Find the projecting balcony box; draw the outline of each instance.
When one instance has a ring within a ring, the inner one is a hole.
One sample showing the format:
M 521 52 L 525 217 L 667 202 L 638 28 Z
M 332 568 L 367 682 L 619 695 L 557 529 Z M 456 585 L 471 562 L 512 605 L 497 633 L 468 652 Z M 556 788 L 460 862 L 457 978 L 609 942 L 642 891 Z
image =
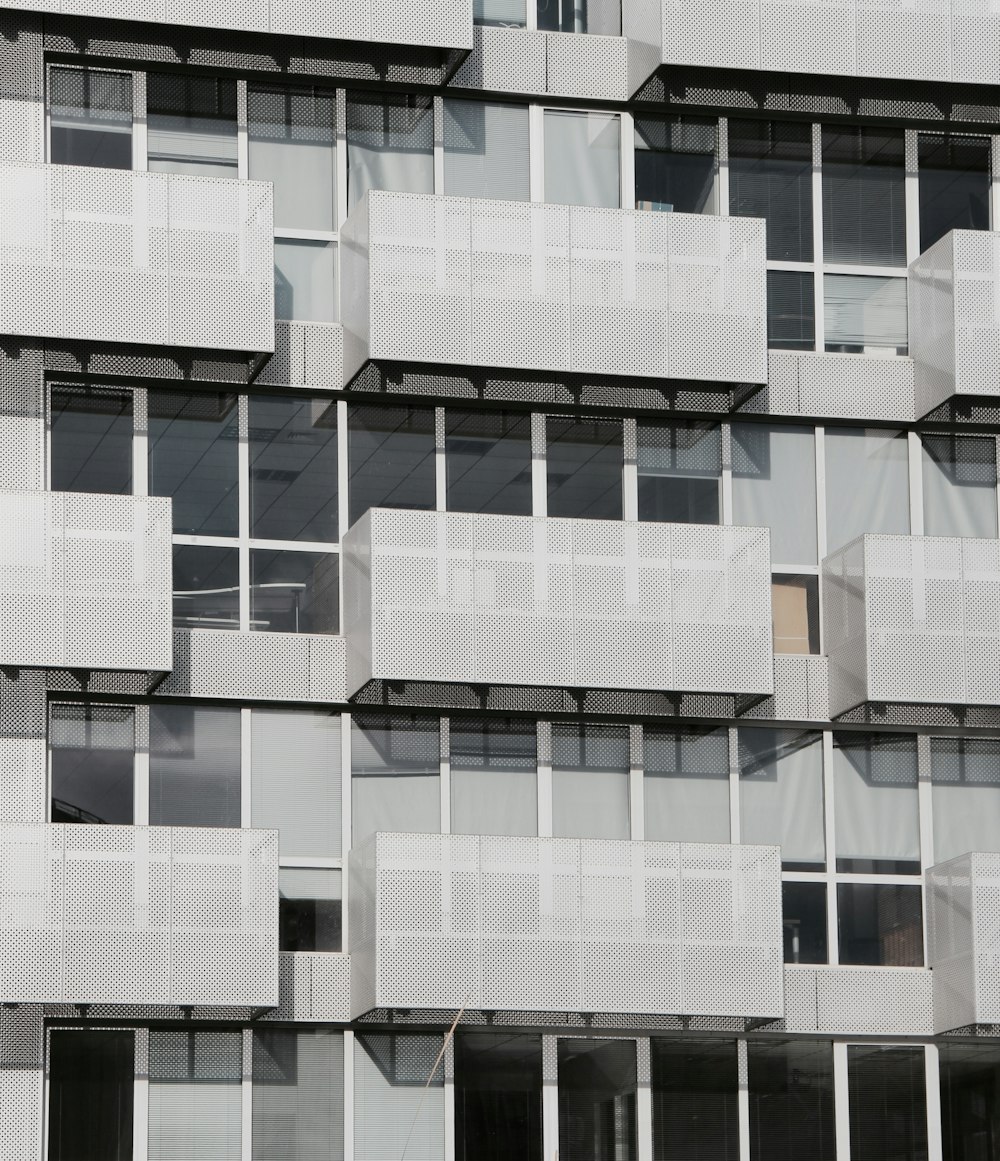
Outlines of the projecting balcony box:
M 928 869 L 926 875 L 928 938 L 928 961 L 932 971 L 934 1003 L 934 1029 L 936 1033 L 1000 1025 L 1000 854 L 979 852 L 966 854 Z
M 162 674 L 172 668 L 172 622 L 171 500 L 167 499 L 63 492 L 0 493 L 0 660 L 1 666 L 135 671 Z
M 725 1016 L 757 1021 L 784 1015 L 780 856 L 778 847 L 483 836 L 376 833 L 350 851 L 352 1016 L 376 1009 L 458 1009 Z
M 1000 540 L 865 534 L 824 560 L 822 573 L 825 639 L 829 656 L 830 712 L 834 718 L 868 703 L 984 706 L 1000 703 L 1000 626 L 996 614 L 1000 593 Z
M 269 1007 L 278 1004 L 278 847 L 276 831 L 49 824 L 2 824 L 0 832 L 0 1001 L 7 1003 L 165 1004 Z
M 759 384 L 767 380 L 765 226 L 761 220 L 372 191 L 355 207 L 340 234 L 345 385 L 370 361 L 521 369 L 546 372 Z
M 30 337 L 236 351 L 252 356 L 274 351 L 273 229 L 271 183 L 158 173 L 6 162 L 0 166 L 0 333 Z
M 354 696 L 371 682 L 413 682 L 736 694 L 758 699 L 773 692 L 770 590 L 770 545 L 768 529 L 464 514 L 372 508 L 347 532 L 342 545 L 348 696 Z
M 973 399 L 996 406 L 1000 403 L 1000 383 L 996 372 L 1000 361 L 1000 232 L 955 230 L 946 235 L 912 262 L 908 275 L 909 350 L 915 362 L 916 417 L 920 418 L 952 399 Z

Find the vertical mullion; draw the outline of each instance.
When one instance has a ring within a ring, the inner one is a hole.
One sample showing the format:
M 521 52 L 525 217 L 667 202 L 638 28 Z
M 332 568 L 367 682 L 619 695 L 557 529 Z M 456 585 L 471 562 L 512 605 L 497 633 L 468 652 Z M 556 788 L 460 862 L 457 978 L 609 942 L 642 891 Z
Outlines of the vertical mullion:
M 653 1161 L 653 1128 L 651 1078 L 651 1046 L 649 1037 L 643 1037 L 636 1041 L 637 1069 L 637 1094 L 636 1103 L 637 1125 L 637 1161 Z
M 547 518 L 547 495 L 546 418 L 544 414 L 532 413 L 531 418 L 531 458 L 532 480 L 532 514 L 537 518 Z
M 628 521 L 637 521 L 639 517 L 638 507 L 637 422 L 634 417 L 624 418 L 623 433 L 624 456 L 623 461 L 623 518 Z
M 238 405 L 238 489 L 239 583 L 240 588 L 239 613 L 240 630 L 245 632 L 250 630 L 250 567 L 249 544 L 251 513 L 250 508 L 250 466 L 248 396 L 240 395 Z
M 812 126 L 813 133 L 812 146 L 812 183 L 814 291 L 815 341 L 816 350 L 825 351 L 825 305 L 823 275 L 824 254 L 823 249 L 822 150 L 822 125 L 817 123 Z
M 342 946 L 345 952 L 350 950 L 349 908 L 349 887 L 350 879 L 348 859 L 352 841 L 352 784 L 351 715 L 345 712 L 341 717 L 341 761 L 342 867 Z M 350 1119 L 345 1109 L 345 1120 Z
M 252 1073 L 253 1047 L 253 1030 L 245 1027 L 242 1034 L 243 1041 L 241 1091 L 241 1145 L 242 1161 L 252 1161 L 253 1096 Z
M 820 567 L 817 582 L 819 629 L 819 647 L 821 653 L 825 647 L 823 637 L 824 609 L 824 587 L 822 583 L 822 566 L 827 550 L 826 486 L 825 427 L 821 424 L 816 426 L 814 434 L 817 547 L 817 560 Z
M 252 728 L 251 709 L 243 706 L 241 713 L 241 827 L 248 828 L 253 825 L 252 818 Z
M 440 811 L 440 829 L 442 834 L 451 834 L 450 755 L 450 718 L 442 716 L 440 720 L 440 752 L 439 775 Z
M 236 83 L 237 105 L 237 145 L 238 149 L 237 158 L 238 164 L 237 168 L 238 178 L 245 180 L 249 179 L 248 124 L 248 87 L 246 79 L 238 79 Z
M 943 1161 L 939 1047 L 937 1043 L 929 1043 L 924 1046 L 928 1152 L 928 1161 Z
M 134 1033 L 135 1039 L 135 1074 L 133 1092 L 133 1131 L 132 1154 L 133 1161 L 145 1161 L 148 1154 L 149 1108 L 149 1028 L 137 1028 Z
M 836 1161 L 850 1161 L 850 1119 L 847 1044 L 842 1042 L 834 1042 L 833 1049 L 834 1104 L 836 1136 Z
M 135 744 L 134 767 L 134 824 L 138 826 L 146 826 L 150 824 L 149 806 L 149 780 L 150 766 L 149 743 L 150 731 L 149 727 L 150 705 L 139 704 L 135 707 L 134 714 Z
M 833 759 L 833 742 L 832 731 L 826 730 L 823 734 L 823 759 L 824 825 L 826 852 L 827 882 L 827 930 L 828 960 L 831 965 L 837 965 L 839 961 L 837 893 L 835 875 L 836 857 L 835 803 Z
M 537 735 L 537 772 L 538 818 L 537 832 L 540 837 L 551 837 L 553 833 L 553 799 L 551 737 L 551 723 L 544 720 L 538 720 L 536 725 Z
M 133 71 L 132 76 L 133 98 L 132 140 L 132 169 L 140 172 L 148 170 L 148 132 L 146 90 L 146 73 L 142 71 Z
M 737 1107 L 739 1154 L 741 1161 L 750 1161 L 751 1153 L 750 1109 L 748 1070 L 748 1045 L 746 1040 L 742 1038 L 737 1041 L 737 1066 L 738 1070 Z
M 904 137 L 904 188 L 906 259 L 907 265 L 915 260 L 920 253 L 919 177 L 918 172 L 918 136 L 916 130 L 904 130 Z
M 621 145 L 620 158 L 620 173 L 621 191 L 620 204 L 623 209 L 635 209 L 635 142 L 634 119 L 631 112 L 623 111 L 620 115 Z

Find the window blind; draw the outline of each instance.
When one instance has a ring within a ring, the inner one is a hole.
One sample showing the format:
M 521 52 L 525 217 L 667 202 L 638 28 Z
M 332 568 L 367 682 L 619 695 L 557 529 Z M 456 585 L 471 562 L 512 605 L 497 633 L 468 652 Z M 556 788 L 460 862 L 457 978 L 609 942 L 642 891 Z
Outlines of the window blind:
M 896 1047 L 849 1045 L 847 1049 L 850 1126 L 850 1154 L 853 1161 L 926 1161 L 928 1153 L 924 1047 Z
M 812 155 L 811 127 L 807 123 L 734 119 L 729 120 L 730 214 L 764 218 L 767 224 L 767 256 L 772 259 L 806 261 L 813 260 Z
M 770 427 L 765 425 L 733 423 L 732 427 L 733 489 L 733 523 L 748 526 L 767 526 L 771 532 L 771 557 L 774 564 L 817 564 L 815 480 L 815 438 L 812 428 L 792 426 Z
M 818 733 L 762 728 L 739 729 L 741 824 L 741 838 L 745 843 L 780 844 L 783 864 L 822 864 L 825 859 L 822 738 Z
M 148 1161 L 241 1161 L 242 1097 L 242 1034 L 238 1032 L 194 1032 L 152 1029 L 150 1033 L 149 1062 L 149 1112 Z
M 631 834 L 629 805 L 629 736 L 627 726 L 566 725 L 555 723 L 552 730 L 552 764 L 553 834 L 558 837 L 627 839 Z
M 730 839 L 729 774 L 729 752 L 728 731 L 724 729 L 710 731 L 674 729 L 645 729 L 643 738 L 644 778 L 645 839 L 657 841 L 684 841 L 728 843 Z
M 241 737 L 240 710 L 235 708 L 169 704 L 150 706 L 149 817 L 150 825 L 229 827 L 241 827 Z
M 253 1085 L 253 1161 L 342 1161 L 344 1154 L 344 1054 L 342 1033 L 325 1029 L 290 1031 L 269 1029 L 254 1032 L 252 1069 Z
M 445 191 L 448 195 L 526 201 L 530 196 L 528 163 L 529 155 L 528 107 L 478 101 L 447 99 L 444 103 L 444 169 Z
M 906 266 L 906 255 L 904 185 L 905 177 L 904 135 L 902 130 L 843 125 L 823 127 L 822 164 L 824 258 L 828 262 L 891 266 Z
M 354 1061 L 354 1161 L 386 1161 L 402 1157 L 405 1148 L 406 1161 L 440 1161 L 444 1156 L 444 1108 L 443 1065 L 439 1065 L 432 1081 L 427 1083 L 443 1042 L 443 1036 L 420 1035 L 358 1034 L 355 1038 Z
M 833 1053 L 831 1042 L 750 1042 L 748 1046 L 748 1083 L 750 1102 L 751 1156 L 762 1161 L 833 1161 L 837 1158 L 834 1113 Z
M 594 112 L 573 112 L 546 110 L 544 114 L 544 176 L 545 202 L 617 208 L 620 204 L 620 119 L 617 115 Z
M 739 1161 L 739 1137 L 737 1103 L 738 1080 L 737 1047 L 734 1041 L 694 1041 L 652 1038 L 651 1042 L 653 1153 L 654 1161 Z
M 452 718 L 450 731 L 451 827 L 453 833 L 480 834 L 533 835 L 537 833 L 536 727 L 533 721 Z
M 852 352 L 872 348 L 891 353 L 905 353 L 908 345 L 907 284 L 904 278 L 826 274 L 824 279 L 825 321 L 825 342 L 828 349 Z

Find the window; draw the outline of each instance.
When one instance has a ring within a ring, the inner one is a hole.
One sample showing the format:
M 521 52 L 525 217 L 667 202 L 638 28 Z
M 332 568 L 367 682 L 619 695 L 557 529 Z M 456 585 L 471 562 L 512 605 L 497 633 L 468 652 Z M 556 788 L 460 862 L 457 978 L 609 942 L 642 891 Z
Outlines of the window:
M 239 709 L 186 703 L 180 704 L 155 704 L 150 707 L 149 786 L 149 820 L 151 825 L 238 828 L 242 826 L 241 773 L 241 721 Z
M 839 960 L 840 964 L 904 967 L 923 966 L 922 906 L 920 885 L 842 882 L 837 885 L 838 898 Z
M 636 1101 L 637 1078 L 635 1042 L 628 1040 L 592 1040 L 575 1038 L 558 1040 L 559 1158 L 563 1161 L 611 1161 L 637 1161 Z
M 916 874 L 920 871 L 916 739 L 914 735 L 833 733 L 833 761 L 835 786 L 837 850 L 837 869 L 842 872 Z
M 922 1161 L 928 1159 L 927 1110 L 925 1084 L 925 1054 L 923 1046 L 909 1047 L 887 1047 L 879 1045 L 847 1045 L 848 1101 L 850 1117 L 850 1155 L 853 1161 Z
M 450 730 L 451 828 L 452 833 L 519 835 L 537 834 L 536 726 L 534 722 L 516 719 L 481 719 L 451 718 Z
M 749 1039 L 747 1049 L 751 1154 L 760 1161 L 800 1161 L 805 1157 L 818 1161 L 837 1161 L 834 1113 L 833 1051 L 831 1041 L 756 1041 Z
M 50 1034 L 48 1078 L 48 1161 L 133 1161 L 134 1033 L 130 1031 L 53 1029 Z
M 337 247 L 332 241 L 276 237 L 274 245 L 275 275 L 275 315 L 276 319 L 315 323 L 334 323 L 339 317 L 339 308 L 336 271 Z
M 453 511 L 532 515 L 531 418 L 528 414 L 515 412 L 463 411 L 448 409 L 446 413 L 446 453 L 448 508 Z
M 654 1037 L 650 1040 L 653 1144 L 653 1161 L 688 1161 L 709 1157 L 716 1161 L 739 1161 L 738 1097 L 738 1060 L 736 1043 L 732 1041 L 661 1039 Z
M 892 430 L 829 426 L 825 433 L 827 545 L 830 552 L 835 551 L 865 532 L 877 533 L 908 534 L 910 529 L 907 436 Z
M 906 354 L 908 349 L 907 284 L 905 278 L 826 274 L 824 278 L 825 318 L 825 348 L 828 352 L 861 353 L 884 355 Z
M 774 654 L 815 655 L 820 652 L 819 614 L 819 588 L 817 575 L 801 575 L 775 574 L 772 578 L 771 590 L 773 641 Z
M 717 149 L 718 123 L 716 119 L 681 115 L 669 117 L 635 119 L 634 139 L 635 149 L 635 205 L 637 209 L 705 214 L 717 214 Z
M 775 844 L 781 846 L 783 867 L 787 870 L 820 870 L 825 862 L 822 736 L 817 733 L 763 728 L 740 728 L 738 733 L 740 770 L 741 840 L 747 843 Z
M 242 1032 L 163 1029 L 152 1028 L 149 1035 L 148 1161 L 173 1161 L 177 1158 L 196 1158 L 200 1161 L 240 1161 L 242 1154 Z
M 147 129 L 148 167 L 151 171 L 234 178 L 238 177 L 236 94 L 236 81 L 227 79 L 150 72 L 147 76 Z
M 460 1033 L 455 1039 L 455 1077 L 456 1161 L 542 1161 L 541 1099 L 542 1087 L 542 1041 L 540 1036 L 531 1034 Z
M 352 718 L 352 823 L 353 845 L 357 845 L 373 832 L 384 831 L 439 833 L 441 827 L 440 810 L 440 725 L 437 719 L 403 715 L 370 717 L 356 714 Z
M 904 135 L 902 130 L 863 126 L 838 125 L 822 127 L 822 164 L 824 258 L 829 263 L 887 266 L 906 266 L 904 179 L 905 175 Z
M 941 1086 L 941 1112 L 944 1161 L 975 1161 L 996 1156 L 1000 1153 L 1000 1048 L 994 1044 L 942 1043 L 938 1045 Z
M 930 739 L 934 844 L 934 862 L 939 863 L 970 852 L 996 850 L 1000 833 L 1000 739 L 940 737 Z
M 782 885 L 782 899 L 784 962 L 794 964 L 824 964 L 828 962 L 827 918 L 827 886 L 823 883 L 786 881 Z
M 731 838 L 729 788 L 729 739 L 727 729 L 705 730 L 690 728 L 671 729 L 648 727 L 643 732 L 645 839 L 656 841 L 677 841 L 729 843 Z
M 990 158 L 991 143 L 989 137 L 970 137 L 942 134 L 919 134 L 918 139 L 918 164 L 920 220 L 920 250 L 924 251 L 953 229 L 989 230 Z
M 288 952 L 340 952 L 342 948 L 342 874 L 341 870 L 282 867 L 279 872 L 279 949 Z
M 995 437 L 978 437 L 950 434 L 922 436 L 922 468 L 924 503 L 924 531 L 926 535 L 993 538 L 997 536 L 997 470 Z
M 387 1158 L 404 1158 L 408 1161 L 440 1161 L 445 1155 L 443 1066 L 434 1067 L 443 1046 L 442 1035 L 397 1035 L 382 1033 L 356 1033 L 354 1056 L 354 1161 L 383 1161 Z
M 353 525 L 369 508 L 383 506 L 414 509 L 434 509 L 436 486 L 435 450 L 435 414 L 433 408 L 403 407 L 358 407 L 349 410 L 350 521 Z
M 637 425 L 638 453 L 638 514 L 640 520 L 686 523 L 719 524 L 722 468 L 722 441 L 720 425 L 692 420 L 661 423 L 640 420 Z
M 131 391 L 100 387 L 82 387 L 53 384 L 50 396 L 50 480 L 52 490 L 125 495 L 132 494 L 132 471 L 133 413 Z
M 770 527 L 771 532 L 771 560 L 777 564 L 816 564 L 816 487 L 814 431 L 808 427 L 734 423 L 732 427 L 733 486 L 733 524 Z
M 263 1029 L 254 1031 L 252 1051 L 252 1161 L 342 1161 L 344 1154 L 344 1052 L 342 1032 L 320 1028 L 304 1030 Z
M 592 206 L 615 207 L 620 206 L 620 117 L 600 112 L 580 112 L 544 110 L 544 200 L 549 203 Z
M 764 218 L 767 225 L 767 255 L 769 259 L 809 262 L 813 257 L 812 171 L 812 127 L 806 123 L 734 119 L 728 122 L 730 191 L 730 214 Z
M 535 0 L 537 16 L 537 26 L 539 30 L 573 33 L 585 33 L 617 36 L 621 35 L 621 11 L 619 3 L 608 0 Z
M 240 625 L 239 549 L 194 545 L 175 545 L 173 552 L 173 622 L 175 628 L 239 630 Z
M 630 838 L 629 777 L 630 764 L 628 727 L 555 723 L 552 727 L 552 768 L 553 834 L 558 837 L 626 839 Z
M 526 26 L 526 5 L 530 0 L 473 0 L 473 19 L 475 25 L 522 28 Z
M 549 416 L 546 422 L 547 441 L 548 517 L 621 519 L 623 500 L 622 486 L 624 459 L 622 422 L 617 420 L 585 419 Z
M 434 144 L 433 107 L 431 97 L 400 93 L 365 93 L 349 92 L 347 98 L 348 190 L 349 206 L 353 208 L 369 189 L 391 190 L 418 193 L 434 193 Z
M 768 348 L 812 351 L 815 347 L 815 282 L 812 272 L 777 270 L 767 270 L 767 296 Z
M 250 554 L 250 630 L 257 631 L 321 634 L 336 634 L 339 626 L 339 554 L 279 551 L 267 549 L 251 549 Z
M 444 104 L 444 191 L 447 195 L 526 201 L 530 197 L 529 174 L 529 119 L 528 106 L 466 100 L 445 99 Z
M 131 825 L 135 822 L 134 779 L 135 730 L 133 708 L 125 706 L 53 703 L 49 712 L 49 743 L 52 822 Z
M 132 78 L 130 74 L 87 69 L 53 67 L 49 70 L 50 162 L 60 164 L 128 170 L 132 168 Z

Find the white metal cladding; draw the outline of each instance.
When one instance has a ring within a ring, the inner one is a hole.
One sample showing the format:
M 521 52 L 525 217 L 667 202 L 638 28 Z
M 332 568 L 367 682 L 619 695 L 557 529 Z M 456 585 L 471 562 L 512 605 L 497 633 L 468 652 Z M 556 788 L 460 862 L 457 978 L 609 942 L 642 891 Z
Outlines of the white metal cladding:
M 1000 277 L 1000 233 L 957 230 L 947 235 L 912 262 L 908 275 L 908 304 L 911 337 L 910 348 L 916 366 L 916 413 L 919 418 L 953 396 L 985 396 L 995 400 L 998 394 L 995 369 L 1000 358 L 1000 311 L 997 288 Z
M 42 1008 L 0 1009 L 0 1087 L 3 1115 L 0 1119 L 0 1155 L 7 1161 L 36 1161 L 42 1154 L 42 1135 L 44 1040 L 44 1020 Z
M 110 5 L 102 0 L 27 0 L 21 7 L 33 10 L 93 17 L 110 17 L 140 21 L 347 40 L 464 49 L 471 49 L 473 24 L 472 0 L 434 0 L 433 4 L 413 0 L 393 4 L 390 0 L 287 0 L 244 0 L 238 6 L 218 0 L 196 3 L 191 0 L 143 0 L 137 4 Z
M 171 501 L 166 498 L 143 498 L 83 493 L 25 492 L 0 494 L 0 662 L 12 666 L 167 671 L 172 665 L 171 607 L 172 581 L 171 548 Z
M 274 354 L 264 367 L 256 380 L 257 385 L 328 387 L 339 388 L 343 381 L 342 363 L 343 357 L 343 334 L 341 325 L 276 322 Z
M 855 419 L 886 419 L 901 422 L 915 419 L 915 363 L 911 357 L 879 357 L 848 354 L 804 353 L 771 349 L 768 360 L 768 385 L 739 408 L 740 412 L 749 413 Z
M 767 379 L 765 253 L 763 220 L 372 191 L 352 212 L 340 235 L 345 382 L 350 382 L 367 360 L 412 361 L 650 377 L 762 383 Z
M 777 1018 L 784 1014 L 779 851 L 778 847 L 483 836 L 376 833 L 350 853 L 352 1013 L 356 1017 L 376 1007 L 632 1013 Z
M 345 1023 L 350 1020 L 351 961 L 349 955 L 336 953 L 299 953 L 282 952 L 279 958 L 280 1001 L 278 1007 L 264 1015 L 261 1019 L 284 1021 L 311 1021 Z
M 278 836 L 276 831 L 46 824 L 0 824 L 0 998 L 3 1002 L 222 1005 L 274 1006 L 278 1001 Z
M 864 702 L 987 705 L 1000 703 L 1000 626 L 996 614 L 1000 597 L 1000 540 L 865 534 L 823 561 L 824 629 L 830 668 L 830 712 L 835 717 Z
M 371 509 L 349 531 L 342 542 L 348 694 L 353 696 L 371 679 L 541 686 L 767 694 L 774 690 L 770 597 L 770 542 L 768 529 Z
M 272 193 L 270 183 L 172 174 L 0 162 L 0 332 L 15 335 L 263 352 L 274 350 Z
M 932 972 L 923 968 L 895 968 L 839 966 L 785 966 L 785 1031 L 846 1034 L 894 1033 L 899 1034 L 932 1034 L 933 1028 Z

